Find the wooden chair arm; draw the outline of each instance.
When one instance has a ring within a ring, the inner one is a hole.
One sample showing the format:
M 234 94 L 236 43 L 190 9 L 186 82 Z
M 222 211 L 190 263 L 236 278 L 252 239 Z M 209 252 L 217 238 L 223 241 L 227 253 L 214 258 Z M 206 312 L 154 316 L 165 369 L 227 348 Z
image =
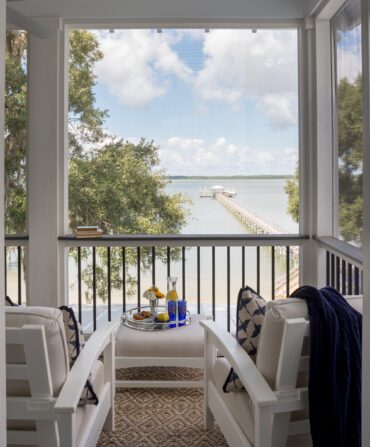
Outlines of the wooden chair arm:
M 96 360 L 106 348 L 110 344 L 113 342 L 117 330 L 119 326 L 119 322 L 110 322 L 103 325 L 95 331 L 89 339 L 72 367 L 57 399 L 54 409 L 56 413 L 74 413 L 77 408 L 82 391 L 94 364 Z M 116 355 L 113 351 L 112 355 Z
M 278 403 L 278 399 L 254 363 L 250 358 L 246 352 L 238 343 L 234 337 L 213 321 L 202 320 L 200 323 L 207 333 L 208 343 L 213 344 L 220 354 L 224 355 L 234 369 L 249 395 L 255 405 L 261 407 L 275 405 Z

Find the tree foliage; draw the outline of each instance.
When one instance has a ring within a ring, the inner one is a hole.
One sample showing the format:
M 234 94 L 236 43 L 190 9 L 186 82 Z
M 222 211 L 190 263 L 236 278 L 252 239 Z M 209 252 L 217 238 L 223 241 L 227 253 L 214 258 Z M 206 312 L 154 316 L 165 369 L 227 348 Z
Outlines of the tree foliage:
M 341 80 L 338 86 L 337 100 L 338 104 L 338 145 L 339 167 L 339 215 L 340 235 L 347 241 L 360 245 L 362 241 L 363 229 L 363 202 L 362 183 L 363 161 L 363 133 L 362 110 L 362 78 L 360 74 L 353 83 L 345 78 Z
M 169 195 L 164 192 L 168 181 L 164 171 L 159 168 L 158 148 L 154 143 L 143 139 L 137 144 L 106 136 L 103 127 L 108 112 L 96 106 L 94 90 L 96 83 L 94 66 L 103 56 L 96 36 L 89 31 L 75 30 L 70 33 L 69 74 L 69 202 L 70 226 L 73 231 L 78 225 L 99 225 L 108 233 L 145 233 L 149 234 L 168 233 L 179 233 L 187 218 L 186 200 L 181 194 Z M 27 36 L 25 32 L 11 31 L 7 35 L 6 80 L 6 127 L 5 161 L 6 233 L 26 233 L 26 170 L 27 68 L 26 64 Z M 97 292 L 103 298 L 106 294 L 106 273 L 102 265 L 106 265 L 107 249 L 97 249 L 97 257 L 100 262 L 96 270 Z M 112 249 L 111 254 L 112 287 L 121 287 L 122 260 L 119 250 Z M 86 263 L 82 275 L 90 291 L 92 285 L 91 264 Z M 127 282 L 132 285 L 133 281 L 129 274 L 129 267 L 137 261 L 129 252 L 126 260 Z M 144 268 L 149 265 L 149 252 L 143 249 L 141 261 Z M 84 249 L 82 253 L 85 261 L 90 253 Z M 156 253 L 161 257 L 161 250 Z M 176 257 L 176 249 L 172 256 Z
M 137 145 L 123 140 L 113 141 L 101 149 L 83 156 L 76 156 L 70 161 L 69 182 L 70 220 L 72 229 L 79 225 L 99 224 L 106 232 L 124 234 L 154 234 L 179 233 L 187 218 L 187 211 L 184 206 L 185 200 L 181 194 L 167 195 L 164 191 L 167 181 L 164 172 L 159 169 L 158 149 L 154 144 L 143 139 Z M 106 283 L 107 274 L 106 269 L 108 252 L 105 248 L 97 248 L 97 254 L 100 261 L 96 267 L 96 285 L 98 295 L 104 300 L 107 294 Z M 121 273 L 122 269 L 122 252 L 113 248 L 110 253 L 111 263 L 111 285 L 119 289 L 122 285 Z M 136 254 L 131 250 L 126 250 L 126 270 L 127 294 L 133 294 L 135 281 L 128 268 L 137 262 Z M 81 274 L 90 291 L 92 287 L 92 268 L 91 263 Z M 149 250 L 141 249 L 141 266 L 145 268 L 149 267 L 151 258 Z M 157 248 L 156 258 L 164 259 L 165 252 Z M 91 253 L 85 249 L 82 253 L 84 259 L 91 258 Z M 170 258 L 177 259 L 179 251 L 173 250 Z M 92 298 L 88 291 L 86 295 L 87 300 Z
M 27 124 L 27 33 L 23 31 L 7 31 L 6 62 L 5 123 L 5 228 L 7 233 L 21 234 L 26 232 L 26 212 L 27 208 L 26 191 L 26 160 Z M 96 107 L 93 89 L 95 85 L 94 64 L 103 57 L 96 37 L 90 32 L 82 30 L 75 30 L 70 33 L 69 84 L 69 105 L 70 109 L 69 130 L 69 141 L 72 154 L 82 152 L 82 144 L 97 142 L 103 138 L 102 126 L 107 112 Z
M 363 202 L 362 181 L 363 159 L 363 133 L 362 110 L 362 78 L 360 74 L 352 83 L 346 78 L 341 79 L 338 85 L 337 92 L 338 146 L 338 190 L 339 234 L 344 240 L 361 246 L 363 231 Z M 294 220 L 298 221 L 299 186 L 297 170 L 294 179 L 286 182 L 285 190 L 288 195 L 288 212 Z
M 25 233 L 26 211 L 26 144 L 27 136 L 26 129 L 27 107 L 27 77 L 25 67 L 25 55 L 27 44 L 27 37 L 25 32 L 21 31 L 7 32 L 6 47 L 6 75 L 5 98 L 5 191 L 5 231 L 8 233 L 14 232 L 20 234 Z
M 99 48 L 99 44 L 95 36 L 91 32 L 84 30 L 74 30 L 70 32 L 69 69 L 69 140 L 70 156 L 82 153 L 84 144 L 98 143 L 104 138 L 103 125 L 104 121 L 109 112 L 96 107 L 95 100 L 94 88 L 96 84 L 96 76 L 94 73 L 94 65 L 103 58 L 103 54 Z
M 186 213 L 182 206 L 184 199 L 180 194 L 170 195 L 165 194 L 164 189 L 168 181 L 163 171 L 159 169 L 158 149 L 153 142 L 148 142 L 143 139 L 137 145 L 121 140 L 108 144 L 103 148 L 85 156 L 75 157 L 70 161 L 69 180 L 70 221 L 72 228 L 93 223 L 97 223 L 108 232 L 121 234 L 132 233 L 146 233 L 150 234 L 179 233 L 186 220 Z
M 296 223 L 299 219 L 299 171 L 297 165 L 293 179 L 287 179 L 285 187 L 285 191 L 288 195 L 288 213 Z

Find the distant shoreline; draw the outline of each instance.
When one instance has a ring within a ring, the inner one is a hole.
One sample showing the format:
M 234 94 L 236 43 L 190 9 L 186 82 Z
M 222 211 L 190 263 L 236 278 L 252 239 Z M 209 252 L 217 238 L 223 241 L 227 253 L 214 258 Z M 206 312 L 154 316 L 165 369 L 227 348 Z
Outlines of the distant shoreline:
M 214 180 L 219 179 L 223 180 L 254 179 L 290 179 L 294 178 L 294 175 L 250 175 L 242 176 L 244 175 L 226 176 L 187 176 L 175 175 L 166 177 L 171 180 Z

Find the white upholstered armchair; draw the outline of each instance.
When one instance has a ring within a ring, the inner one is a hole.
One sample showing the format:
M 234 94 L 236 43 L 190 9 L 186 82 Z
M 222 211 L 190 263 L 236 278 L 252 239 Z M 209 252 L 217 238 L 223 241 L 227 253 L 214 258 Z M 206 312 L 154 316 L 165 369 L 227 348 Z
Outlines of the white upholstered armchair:
M 28 445 L 44 447 L 91 447 L 96 444 L 103 426 L 108 430 L 114 430 L 114 340 L 117 323 L 107 323 L 97 330 L 90 338 L 70 370 L 62 312 L 58 309 L 35 307 L 6 307 L 7 383 L 7 433 L 8 445 Z M 88 377 L 99 399 L 98 405 L 78 406 L 80 397 Z
M 292 446 L 307 447 L 313 445 L 309 434 L 308 403 L 309 326 L 307 305 L 304 300 L 290 298 L 269 303 L 259 342 L 256 365 L 233 336 L 215 323 L 208 321 L 200 322 L 205 330 L 206 375 L 205 386 L 205 424 L 207 429 L 212 429 L 215 418 L 227 441 L 231 447 L 279 447 Z M 231 365 L 242 381 L 246 391 L 223 393 L 223 385 L 229 373 Z M 362 297 L 347 297 L 350 304 L 360 312 L 362 308 Z

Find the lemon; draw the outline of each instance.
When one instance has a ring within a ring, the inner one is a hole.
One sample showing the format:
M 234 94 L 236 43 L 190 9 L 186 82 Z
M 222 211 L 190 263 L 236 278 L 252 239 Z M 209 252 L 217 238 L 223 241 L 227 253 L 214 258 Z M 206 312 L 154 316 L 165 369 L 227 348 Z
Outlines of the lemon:
M 161 313 L 157 315 L 157 320 L 163 322 L 167 322 L 169 320 L 169 316 L 168 313 L 164 312 L 165 313 Z
M 153 286 L 149 289 L 147 290 L 152 291 L 155 293 L 156 298 L 163 298 L 165 295 L 161 292 L 159 288 L 155 286 Z

